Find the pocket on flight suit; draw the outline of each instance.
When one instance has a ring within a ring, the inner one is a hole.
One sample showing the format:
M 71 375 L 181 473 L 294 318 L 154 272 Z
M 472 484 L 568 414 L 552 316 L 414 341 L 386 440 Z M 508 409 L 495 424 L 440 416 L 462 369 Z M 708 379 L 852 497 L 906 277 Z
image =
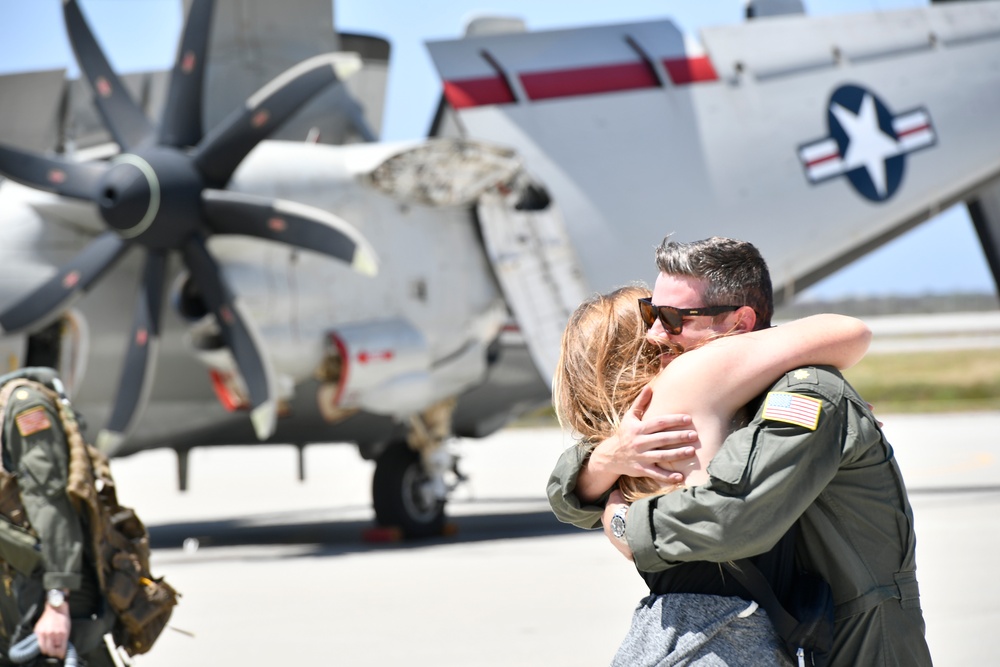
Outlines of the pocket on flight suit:
M 749 483 L 749 470 L 757 451 L 757 435 L 759 431 L 759 424 L 752 424 L 729 436 L 722 447 L 707 468 L 707 472 L 714 480 L 715 488 L 732 495 L 742 495 Z
M 22 495 L 42 495 L 47 498 L 54 497 L 65 492 L 65 485 L 63 477 L 59 469 L 59 462 L 53 461 L 50 454 L 44 447 L 35 446 L 28 449 L 21 457 L 18 473 L 22 479 L 30 478 L 34 484 L 22 484 Z

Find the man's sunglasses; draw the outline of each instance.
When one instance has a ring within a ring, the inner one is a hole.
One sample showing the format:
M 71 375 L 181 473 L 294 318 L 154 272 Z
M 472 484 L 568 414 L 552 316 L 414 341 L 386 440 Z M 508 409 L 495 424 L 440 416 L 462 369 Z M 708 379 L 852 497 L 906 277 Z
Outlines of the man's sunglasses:
M 650 298 L 640 298 L 638 302 L 641 317 L 648 328 L 652 327 L 658 317 L 667 332 L 672 335 L 679 335 L 683 328 L 683 316 L 710 316 L 737 310 L 742 306 L 730 305 L 710 306 L 699 308 L 680 309 L 670 306 L 659 306 L 653 305 Z

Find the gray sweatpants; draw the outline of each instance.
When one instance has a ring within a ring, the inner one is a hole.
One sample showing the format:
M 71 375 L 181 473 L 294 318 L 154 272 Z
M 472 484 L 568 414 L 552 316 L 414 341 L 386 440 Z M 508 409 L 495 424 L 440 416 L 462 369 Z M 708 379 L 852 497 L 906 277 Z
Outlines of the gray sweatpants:
M 642 599 L 634 613 L 630 629 L 613 660 L 612 667 L 757 667 L 790 666 L 794 664 L 783 648 L 781 640 L 762 608 L 741 618 L 751 604 L 740 598 L 693 594 L 649 595 Z

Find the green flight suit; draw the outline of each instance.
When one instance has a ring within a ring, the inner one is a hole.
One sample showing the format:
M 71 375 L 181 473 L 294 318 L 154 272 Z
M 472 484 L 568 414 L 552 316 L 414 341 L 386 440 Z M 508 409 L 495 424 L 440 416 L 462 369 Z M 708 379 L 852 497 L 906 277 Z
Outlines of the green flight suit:
M 57 409 L 49 397 L 35 386 L 28 385 L 14 389 L 3 417 L 3 467 L 16 475 L 24 509 L 32 528 L 38 536 L 43 569 L 29 578 L 14 576 L 13 589 L 22 615 L 36 602 L 41 602 L 43 591 L 53 588 L 68 589 L 72 623 L 72 639 L 89 665 L 113 665 L 100 638 L 109 629 L 115 618 L 104 610 L 90 547 L 90 537 L 66 491 L 69 473 L 69 450 Z M 9 634 L 20 619 L 4 618 L 5 635 Z
M 836 606 L 836 623 L 831 665 L 923 667 L 931 664 L 915 573 L 915 540 L 912 512 L 901 475 L 890 447 L 866 403 L 835 369 L 810 367 L 787 373 L 770 391 L 801 397 L 795 407 L 819 405 L 817 422 L 807 425 L 764 418 L 769 399 L 763 398 L 752 423 L 730 435 L 708 468 L 710 479 L 705 485 L 634 502 L 627 515 L 626 537 L 640 571 L 659 571 L 685 561 L 723 562 L 751 556 L 768 550 L 798 519 L 800 532 L 795 555 L 801 566 L 824 577 L 831 585 Z M 602 506 L 582 506 L 573 491 L 585 456 L 580 447 L 573 447 L 563 453 L 548 483 L 549 502 L 558 518 L 586 529 L 600 526 Z

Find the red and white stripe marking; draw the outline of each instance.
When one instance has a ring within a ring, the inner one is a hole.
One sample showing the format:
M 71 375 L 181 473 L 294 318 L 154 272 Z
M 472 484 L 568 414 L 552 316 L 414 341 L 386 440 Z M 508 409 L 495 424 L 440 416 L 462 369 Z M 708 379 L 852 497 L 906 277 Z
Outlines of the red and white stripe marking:
M 643 23 L 485 36 L 442 42 L 433 42 L 427 45 L 442 76 L 446 99 L 456 109 L 592 95 L 718 81 L 718 73 L 699 43 L 685 35 L 669 20 Z
M 654 88 L 660 85 L 651 68 L 642 61 L 569 69 L 516 73 L 530 101 Z M 513 93 L 501 75 L 486 77 L 444 81 L 444 91 L 450 105 L 457 109 L 487 105 L 508 104 L 516 101 Z M 664 59 L 662 63 L 673 84 L 680 85 L 719 80 L 716 70 L 707 56 Z
M 901 152 L 908 152 L 932 145 L 935 140 L 935 134 L 928 114 L 922 108 L 914 111 L 896 116 L 893 121 L 893 128 L 896 133 Z
M 836 142 L 832 137 L 828 137 L 800 147 L 799 156 L 810 182 L 816 183 L 843 174 L 845 170 L 843 160 Z M 897 156 L 931 146 L 936 142 L 936 136 L 929 115 L 923 108 L 896 115 L 893 120 L 893 129 L 897 138 Z

